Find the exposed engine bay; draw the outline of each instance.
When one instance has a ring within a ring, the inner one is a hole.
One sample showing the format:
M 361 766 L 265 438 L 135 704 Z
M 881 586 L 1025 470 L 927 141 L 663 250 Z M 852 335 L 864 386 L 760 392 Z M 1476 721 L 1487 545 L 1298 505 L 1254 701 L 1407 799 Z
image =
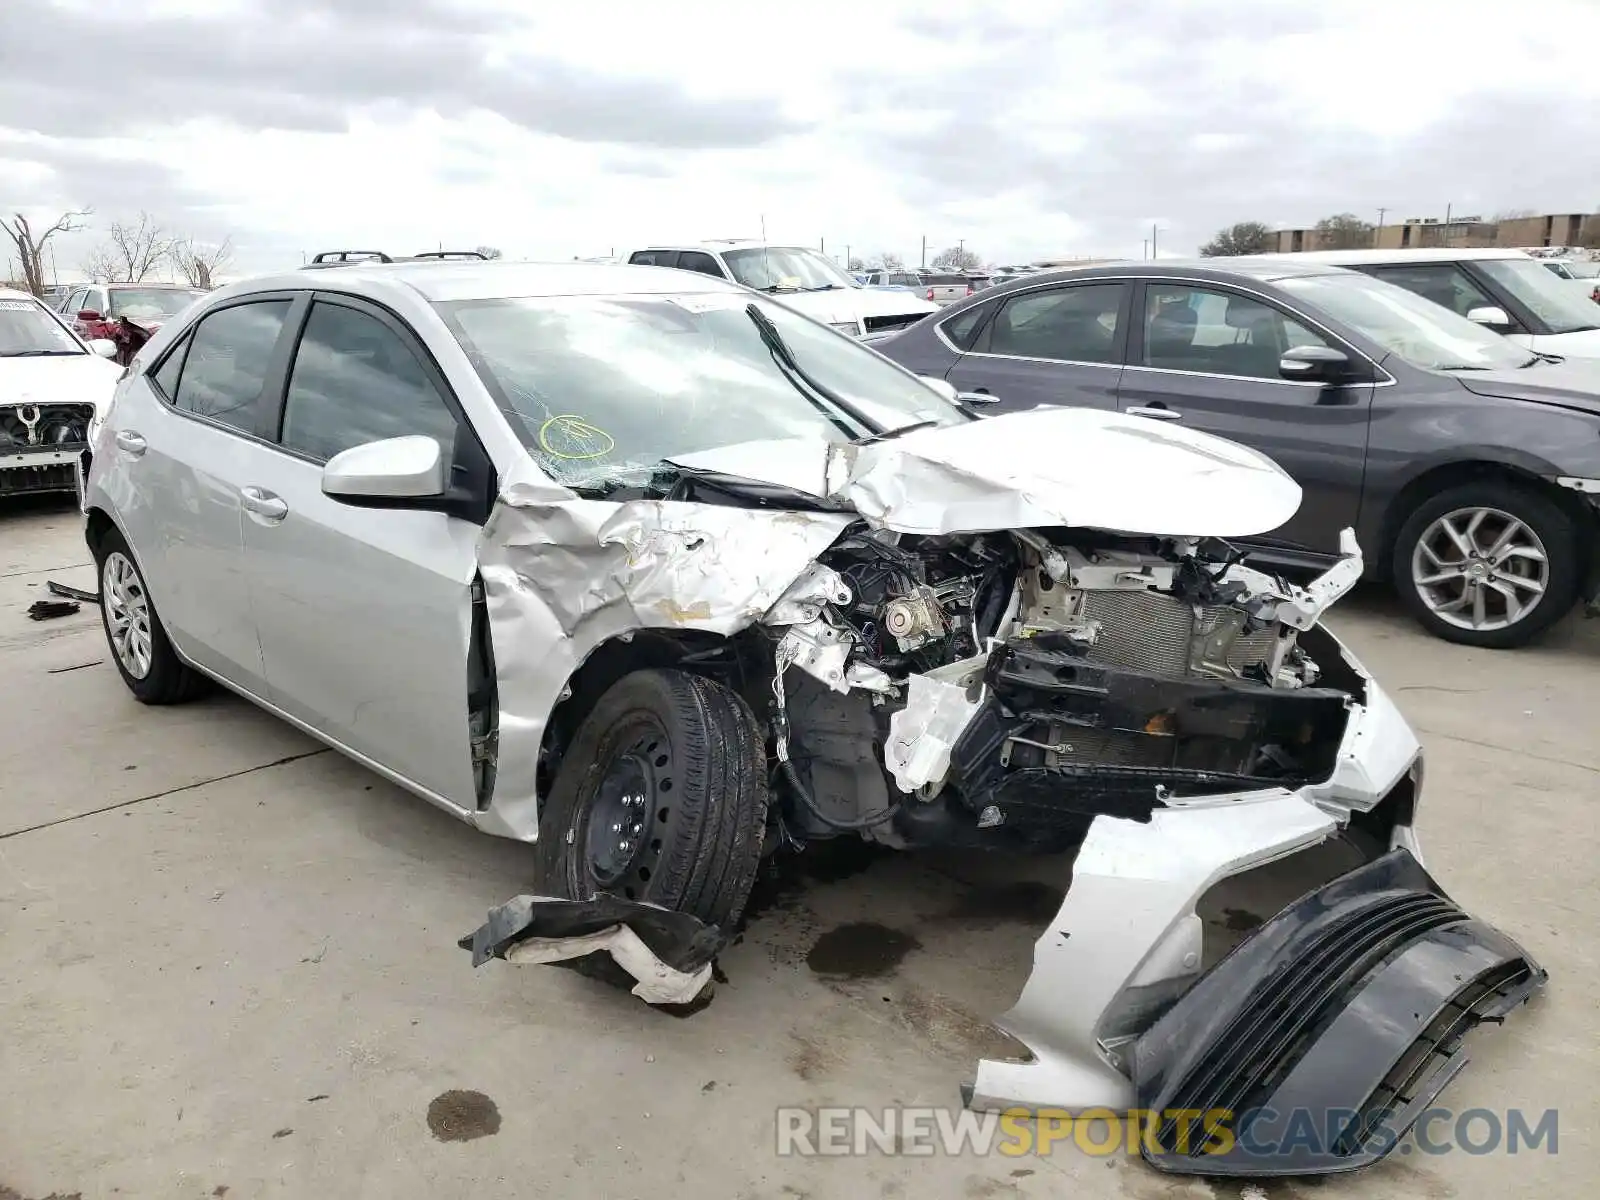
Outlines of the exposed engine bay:
M 777 756 L 796 796 L 796 833 L 811 838 L 855 830 L 890 845 L 981 844 L 1049 849 L 1078 838 L 1096 814 L 1146 820 L 1157 806 L 1214 793 L 1304 785 L 1332 774 L 1358 679 L 1333 662 L 1330 679 L 1301 643 L 1303 592 L 1239 564 L 1240 554 L 1226 543 L 1065 531 L 914 537 L 864 530 L 848 532 L 767 617 L 766 625 L 788 624 L 777 646 L 773 704 Z
M 0 404 L 0 496 L 76 489 L 81 460 L 88 448 L 89 428 L 95 412 L 91 404 L 57 403 Z

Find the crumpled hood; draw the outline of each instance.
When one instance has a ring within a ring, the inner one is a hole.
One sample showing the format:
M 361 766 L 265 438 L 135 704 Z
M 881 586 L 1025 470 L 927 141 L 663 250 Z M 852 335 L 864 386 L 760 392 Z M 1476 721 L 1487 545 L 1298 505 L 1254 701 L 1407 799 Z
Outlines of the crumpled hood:
M 945 534 L 1065 526 L 1086 527 L 1139 535 L 1245 537 L 1282 526 L 1300 506 L 1301 489 L 1278 465 L 1254 450 L 1193 430 L 1094 409 L 1043 407 L 955 425 L 923 429 L 862 447 L 796 438 L 739 444 L 676 458 L 681 465 L 737 475 L 847 502 L 873 524 L 906 534 Z
M 1452 373 L 1465 388 L 1477 395 L 1551 405 L 1600 415 L 1600 364 L 1592 360 L 1575 358 L 1562 363 L 1546 363 L 1526 368 L 1501 371 L 1473 371 Z M 1558 353 L 1553 344 L 1548 352 Z
M 0 404 L 92 403 L 101 416 L 106 412 L 121 368 L 108 360 L 92 354 L 68 357 L 0 358 Z
M 814 292 L 773 293 L 771 299 L 804 314 L 828 323 L 838 323 L 869 317 L 932 313 L 938 311 L 938 306 L 913 293 L 852 287 Z

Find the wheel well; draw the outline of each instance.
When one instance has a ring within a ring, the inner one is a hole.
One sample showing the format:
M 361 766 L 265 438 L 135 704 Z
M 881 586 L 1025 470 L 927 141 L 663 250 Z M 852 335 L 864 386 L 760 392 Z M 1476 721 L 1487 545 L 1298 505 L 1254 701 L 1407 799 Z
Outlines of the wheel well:
M 1400 530 L 1407 519 L 1428 497 L 1449 488 L 1471 482 L 1500 481 L 1534 492 L 1555 503 L 1569 513 L 1580 525 L 1595 520 L 1592 511 L 1577 493 L 1558 486 L 1531 472 L 1508 464 L 1484 461 L 1467 461 L 1447 464 L 1430 469 L 1406 484 L 1390 503 L 1385 513 L 1378 565 L 1383 579 L 1390 579 L 1393 554 Z M 1582 548 L 1585 555 L 1592 553 L 1586 540 Z
M 98 559 L 99 546 L 106 533 L 115 527 L 109 515 L 99 508 L 91 508 L 86 515 L 85 539 L 92 554 Z
M 772 673 L 770 650 L 760 636 L 747 631 L 733 638 L 693 631 L 646 630 L 613 638 L 594 649 L 569 679 L 562 698 L 553 708 L 541 745 L 538 781 L 540 795 L 548 795 L 563 754 L 582 723 L 601 698 L 618 681 L 633 671 L 674 667 L 717 679 L 745 697 L 757 713 L 765 707 L 756 693 L 769 684 Z

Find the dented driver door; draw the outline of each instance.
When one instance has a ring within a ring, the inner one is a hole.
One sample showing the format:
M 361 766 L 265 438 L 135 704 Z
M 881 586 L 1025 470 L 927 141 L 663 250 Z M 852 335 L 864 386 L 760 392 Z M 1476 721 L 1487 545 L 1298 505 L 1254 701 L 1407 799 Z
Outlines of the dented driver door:
M 321 492 L 322 465 L 350 446 L 407 434 L 434 435 L 450 455 L 461 422 L 429 360 L 392 316 L 354 301 L 318 299 L 309 309 L 288 374 L 275 447 L 257 446 L 244 492 L 243 545 L 270 698 L 283 710 L 458 813 L 476 808 L 468 718 L 467 663 L 479 525 L 438 512 L 355 507 Z

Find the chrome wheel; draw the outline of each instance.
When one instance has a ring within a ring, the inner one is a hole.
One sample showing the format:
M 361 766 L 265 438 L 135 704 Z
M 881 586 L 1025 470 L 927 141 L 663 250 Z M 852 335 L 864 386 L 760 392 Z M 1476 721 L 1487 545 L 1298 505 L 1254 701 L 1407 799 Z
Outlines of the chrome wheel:
M 150 606 L 143 585 L 131 560 L 119 550 L 107 555 L 102 568 L 101 591 L 110 643 L 121 665 L 130 677 L 141 680 L 148 676 L 153 663 L 153 649 Z
M 1429 525 L 1418 539 L 1411 555 L 1412 580 L 1426 607 L 1443 622 L 1465 630 L 1490 631 L 1509 628 L 1527 617 L 1541 602 L 1549 584 L 1550 563 L 1543 542 L 1531 527 L 1507 511 L 1486 507 L 1466 507 L 1447 513 Z

